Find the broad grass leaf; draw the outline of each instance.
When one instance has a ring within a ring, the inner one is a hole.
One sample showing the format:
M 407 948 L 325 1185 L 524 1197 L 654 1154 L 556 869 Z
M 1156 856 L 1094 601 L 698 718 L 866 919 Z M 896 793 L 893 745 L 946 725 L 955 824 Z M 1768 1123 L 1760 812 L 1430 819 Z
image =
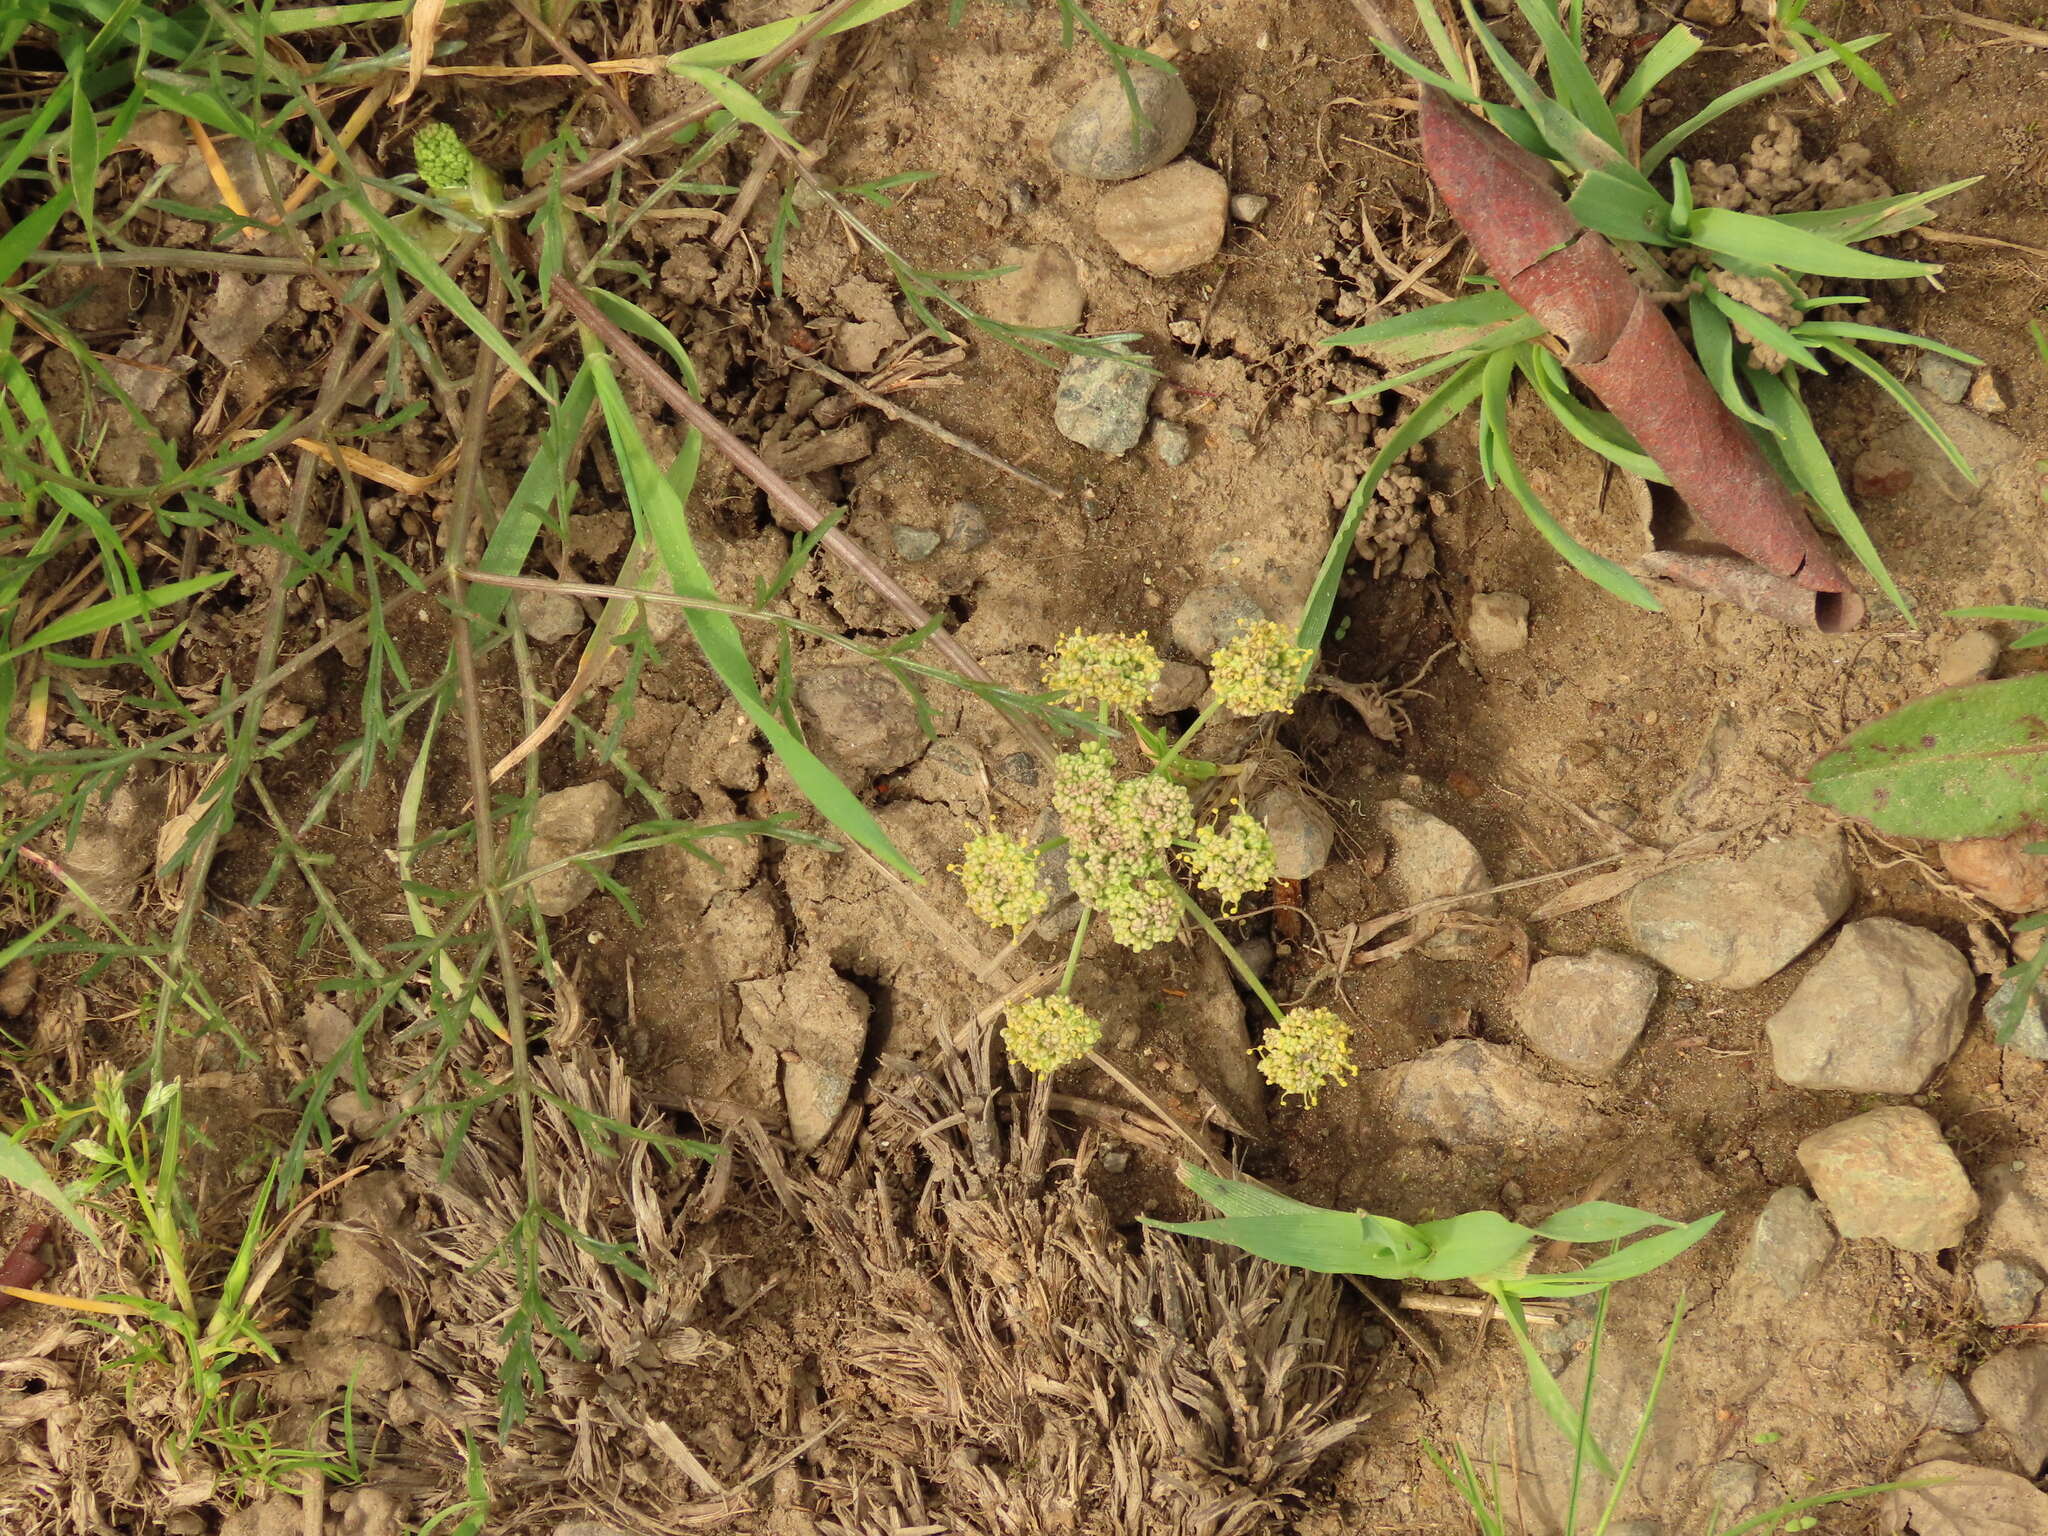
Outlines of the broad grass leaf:
M 1354 347 L 1385 367 L 1396 367 L 1470 347 L 1476 347 L 1502 327 L 1527 317 L 1526 311 L 1501 289 L 1493 289 L 1373 322 L 1322 338 L 1320 345 Z
M 1669 1262 L 1703 1239 L 1720 1221 L 1723 1213 L 1717 1212 L 1699 1220 L 1632 1243 L 1581 1268 L 1558 1275 L 1529 1276 L 1512 1284 L 1515 1292 L 1524 1297 L 1565 1296 L 1641 1276 Z
M 1566 1208 L 1535 1227 L 1536 1233 L 1549 1239 L 1574 1243 L 1617 1241 L 1652 1227 L 1676 1227 L 1676 1221 L 1652 1213 L 1610 1202 L 1592 1201 Z
M 1227 1216 L 1267 1216 L 1291 1214 L 1326 1214 L 1327 1209 L 1300 1202 L 1258 1184 L 1222 1178 L 1194 1164 L 1183 1162 L 1178 1175 L 1186 1187 Z
M 814 19 L 815 11 L 699 43 L 670 56 L 670 63 L 714 68 L 751 61 L 773 51 Z M 831 37 L 908 7 L 912 0 L 862 0 L 827 26 L 820 36 Z
M 1664 136 L 1641 158 L 1640 167 L 1646 173 L 1651 172 L 1679 145 L 1694 133 L 1727 113 L 1794 80 L 1824 68 L 1834 61 L 1829 53 L 1816 54 L 1725 92 Z M 1849 52 L 1860 53 L 1883 41 L 1887 34 L 1871 34 L 1842 45 Z
M 1938 264 L 1903 261 L 1862 251 L 1770 217 L 1714 207 L 1696 209 L 1689 224 L 1689 236 L 1694 244 L 1744 262 L 1781 265 L 1794 271 L 1831 276 L 1872 280 L 1929 276 L 1942 270 Z
M 2011 835 L 2048 814 L 2048 672 L 1948 689 L 1916 700 L 1857 729 L 1814 765 L 1808 775 L 1810 798 L 1896 836 L 1944 840 Z
M 1355 1213 L 1312 1209 L 1279 1215 L 1226 1217 L 1186 1223 L 1167 1223 L 1143 1217 L 1146 1225 L 1168 1232 L 1220 1242 L 1270 1261 L 1325 1274 L 1354 1274 L 1383 1278 L 1401 1278 L 1414 1272 L 1415 1256 L 1395 1251 L 1383 1232 L 1377 1241 L 1368 1232 L 1368 1219 Z
M 1416 1224 L 1415 1232 L 1432 1250 L 1430 1256 L 1413 1270 L 1412 1278 L 1428 1282 L 1498 1275 L 1512 1268 L 1535 1240 L 1535 1232 L 1492 1211 L 1478 1211 L 1440 1220 Z
M 0 1137 L 0 1177 L 51 1207 L 98 1251 L 101 1245 L 96 1231 L 75 1204 L 49 1174 L 33 1153 L 12 1139 Z

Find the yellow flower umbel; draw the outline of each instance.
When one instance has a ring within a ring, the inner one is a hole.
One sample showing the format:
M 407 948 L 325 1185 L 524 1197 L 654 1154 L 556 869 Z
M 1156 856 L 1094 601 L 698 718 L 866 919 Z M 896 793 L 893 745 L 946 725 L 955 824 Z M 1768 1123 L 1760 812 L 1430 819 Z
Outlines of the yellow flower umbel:
M 992 830 L 969 841 L 963 849 L 963 862 L 953 869 L 960 876 L 971 912 L 993 928 L 1007 928 L 1020 933 L 1045 909 L 1049 895 L 1040 883 L 1037 851 L 1023 840 Z
M 1279 625 L 1266 621 L 1246 626 L 1211 658 L 1211 680 L 1215 701 L 1236 715 L 1250 717 L 1272 712 L 1289 712 L 1300 691 L 1300 678 L 1312 653 L 1291 643 Z
M 1135 714 L 1142 710 L 1159 679 L 1163 663 L 1145 636 L 1108 633 L 1090 634 L 1077 630 L 1061 639 L 1043 671 L 1046 687 L 1065 693 L 1069 705 L 1093 700 L 1111 709 Z
M 1010 1008 L 1002 1034 L 1012 1060 L 1038 1074 L 1049 1074 L 1082 1058 L 1100 1042 L 1103 1027 L 1076 1004 L 1064 996 L 1050 996 L 1032 1000 Z
M 1324 1085 L 1346 1082 L 1358 1072 L 1350 1052 L 1351 1027 L 1329 1009 L 1295 1009 L 1269 1028 L 1258 1051 L 1261 1076 L 1285 1095 L 1294 1094 L 1313 1107 Z
M 1184 857 L 1199 886 L 1215 895 L 1233 911 L 1244 895 L 1271 885 L 1275 872 L 1275 854 L 1267 830 L 1249 814 L 1238 810 L 1220 830 L 1204 825 L 1193 833 L 1194 848 Z

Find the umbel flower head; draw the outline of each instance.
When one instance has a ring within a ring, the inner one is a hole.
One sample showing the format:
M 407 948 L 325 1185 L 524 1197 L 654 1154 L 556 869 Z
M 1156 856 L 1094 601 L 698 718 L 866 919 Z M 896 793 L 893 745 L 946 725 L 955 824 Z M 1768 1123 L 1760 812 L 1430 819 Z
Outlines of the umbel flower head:
M 1046 687 L 1063 692 L 1071 703 L 1093 700 L 1113 709 L 1135 714 L 1143 709 L 1161 674 L 1162 664 L 1156 651 L 1144 635 L 1108 633 L 1089 634 L 1078 629 L 1061 639 L 1043 671 Z
M 1221 831 L 1206 825 L 1195 830 L 1193 837 L 1194 847 L 1184 857 L 1200 888 L 1213 893 L 1233 910 L 1244 895 L 1271 885 L 1275 874 L 1275 855 L 1269 834 L 1255 818 L 1240 810 L 1232 815 Z
M 992 830 L 969 841 L 963 849 L 963 862 L 953 869 L 960 876 L 972 914 L 992 927 L 1020 932 L 1044 910 L 1050 895 L 1040 883 L 1038 857 L 1034 848 L 1022 839 Z
M 1065 996 L 1045 996 L 1009 1008 L 1002 1036 L 1012 1060 L 1043 1076 L 1083 1058 L 1101 1039 L 1102 1025 Z
M 1358 1072 L 1350 1051 L 1351 1027 L 1334 1012 L 1327 1009 L 1295 1009 L 1267 1029 L 1263 1042 L 1257 1050 L 1261 1075 L 1284 1095 L 1294 1094 L 1312 1107 L 1325 1085 L 1347 1081 Z
M 454 128 L 440 121 L 430 121 L 415 134 L 412 147 L 419 174 L 428 188 L 437 193 L 466 191 L 469 186 L 473 157 Z
M 1300 677 L 1312 653 L 1291 643 L 1280 626 L 1268 620 L 1242 627 L 1237 634 L 1211 657 L 1211 681 L 1215 699 L 1234 714 L 1246 716 L 1289 711 L 1300 690 Z

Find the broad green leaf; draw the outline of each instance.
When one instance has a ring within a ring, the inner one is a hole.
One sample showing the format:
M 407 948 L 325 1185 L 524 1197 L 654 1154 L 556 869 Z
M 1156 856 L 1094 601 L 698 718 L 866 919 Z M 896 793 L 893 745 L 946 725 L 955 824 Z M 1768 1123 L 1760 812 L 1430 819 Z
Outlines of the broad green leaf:
M 1541 1236 L 1552 1240 L 1579 1243 L 1617 1241 L 1652 1227 L 1675 1227 L 1679 1223 L 1652 1213 L 1606 1201 L 1592 1201 L 1566 1208 L 1536 1226 L 1535 1231 Z
M 1973 484 L 1977 483 L 1978 477 L 1960 451 L 1921 403 L 1895 375 L 1867 355 L 1851 341 L 1829 333 L 1822 333 L 1819 338 L 1821 345 L 1866 375 L 1890 396 L 1944 453 L 1961 474 Z M 1809 334 L 1809 327 L 1800 327 L 1802 336 Z
M 1349 346 L 1365 353 L 1384 366 L 1396 366 L 1478 345 L 1504 326 L 1528 317 L 1526 311 L 1502 290 L 1491 289 L 1371 323 L 1323 338 L 1322 346 Z
M 746 123 L 793 147 L 798 146 L 795 138 L 769 108 L 745 86 L 713 69 L 694 64 L 680 63 L 672 59 L 671 68 L 675 74 L 697 85 L 709 94 L 736 119 Z
M 1306 604 L 1295 643 L 1313 653 L 1320 650 L 1342 577 L 1353 555 L 1353 540 L 1365 510 L 1371 505 L 1374 489 L 1395 459 L 1464 410 L 1478 396 L 1484 362 L 1476 358 L 1463 364 L 1392 431 L 1358 482 L 1333 537 Z
M 1838 473 L 1797 392 L 1781 376 L 1752 367 L 1744 372 L 1764 412 L 1778 425 L 1779 437 L 1764 444 L 1768 454 L 1773 448 L 1795 484 L 1811 496 L 1833 528 L 1902 614 L 1912 621 L 1912 609 L 1897 586 L 1842 487 Z
M 1833 240 L 1853 243 L 1901 232 L 1928 222 L 1936 215 L 1930 204 L 1974 184 L 1983 177 L 1970 177 L 1921 191 L 1904 193 L 1836 208 L 1772 215 L 1778 221 Z
M 1432 1252 L 1412 1273 L 1412 1278 L 1423 1281 L 1440 1281 L 1499 1275 L 1511 1269 L 1535 1240 L 1535 1232 L 1492 1211 L 1478 1211 L 1441 1220 L 1416 1224 L 1415 1231 Z
M 1654 44 L 1633 73 L 1616 94 L 1613 101 L 1613 109 L 1618 114 L 1624 114 L 1641 106 L 1662 81 L 1693 57 L 1704 45 L 1700 36 L 1682 24 L 1673 26 Z
M 811 22 L 818 13 L 812 12 L 696 44 L 671 56 L 670 63 L 716 68 L 750 61 L 768 54 Z M 912 0 L 862 0 L 822 30 L 821 36 L 834 36 L 905 8 Z
M 1485 360 L 1482 400 L 1481 435 L 1481 468 L 1488 467 L 1509 490 L 1543 538 L 1574 569 L 1616 597 L 1652 612 L 1661 612 L 1661 606 L 1637 578 L 1615 562 L 1585 548 L 1560 525 L 1536 495 L 1513 456 L 1508 437 L 1507 402 L 1516 362 L 1514 354 L 1500 351 Z
M 1735 337 L 1728 320 L 1702 293 L 1696 292 L 1689 298 L 1688 305 L 1695 351 L 1710 382 L 1724 404 L 1739 418 L 1774 434 L 1778 432 L 1777 425 L 1751 405 L 1739 382 L 1734 355 Z
M 1689 234 L 1695 204 L 1687 166 L 1682 158 L 1674 157 L 1671 163 L 1673 190 L 1670 220 L 1671 229 L 1679 235 Z
M 1514 1292 L 1526 1298 L 1570 1295 L 1643 1275 L 1674 1259 L 1704 1238 L 1720 1222 L 1723 1213 L 1717 1212 L 1693 1222 L 1632 1243 L 1581 1268 L 1558 1275 L 1530 1275 L 1513 1283 Z
M 53 1209 L 97 1250 L 102 1247 L 94 1227 L 45 1169 L 37 1156 L 12 1138 L 0 1137 L 0 1177 Z
M 1898 101 L 1875 68 L 1811 23 L 1802 19 L 1791 24 L 1789 30 L 1798 37 L 1810 39 L 1824 48 L 1861 83 L 1880 97 L 1889 107 L 1897 108 Z M 1823 77 L 1833 96 L 1835 89 L 1832 77 L 1824 72 Z
M 1182 1183 L 1202 1199 L 1228 1216 L 1269 1216 L 1291 1214 L 1322 1214 L 1327 1209 L 1298 1201 L 1258 1184 L 1221 1178 L 1194 1164 L 1183 1162 L 1178 1171 Z
M 1937 840 L 2008 836 L 2043 818 L 2048 802 L 2048 672 L 1948 689 L 1916 700 L 1855 730 L 1808 772 L 1809 798 L 1896 835 Z
M 1818 53 L 1723 93 L 1698 112 L 1681 123 L 1656 143 L 1641 160 L 1641 168 L 1647 173 L 1655 170 L 1670 153 L 1694 133 L 1729 112 L 1792 81 L 1826 67 L 1831 61 L 1831 55 Z M 1850 53 L 1860 53 L 1883 41 L 1887 34 L 1872 34 L 1842 45 Z
M 1621 176 L 1606 168 L 1588 171 L 1566 204 L 1579 223 L 1612 239 L 1669 246 L 1677 243 L 1671 232 L 1677 225 L 1674 206 L 1635 178 Z
M 2016 605 L 1989 605 L 1948 610 L 1946 616 L 1955 618 L 2026 623 L 2048 626 L 2048 609 Z M 2014 641 L 2011 648 L 2021 648 L 2038 642 L 2048 631 L 2036 631 Z
M 1598 135 L 1620 155 L 1624 146 L 1617 118 L 1578 47 L 1559 22 L 1555 5 L 1549 0 L 1518 0 L 1519 9 L 1535 34 L 1543 50 L 1545 66 L 1558 100 L 1572 117 Z
M 1709 206 L 1694 210 L 1688 235 L 1695 245 L 1747 262 L 1781 265 L 1798 272 L 1869 280 L 1929 276 L 1942 270 L 1938 264 L 1902 261 L 1865 252 L 1773 218 Z
M 1641 172 L 1627 162 L 1619 148 L 1543 92 L 1485 23 L 1471 0 L 1463 0 L 1469 25 L 1493 64 L 1549 145 L 1548 156 L 1563 160 L 1583 174 L 1603 167 L 1624 181 L 1632 181 L 1655 195 Z
M 710 666 L 786 767 L 799 788 L 828 821 L 906 878 L 922 884 L 921 876 L 894 845 L 865 806 L 770 709 L 760 694 L 750 657 L 734 620 L 726 614 L 687 608 L 683 618 Z M 614 450 L 633 505 L 679 596 L 717 598 L 717 593 L 691 539 L 684 502 L 675 485 L 661 473 L 637 427 L 606 358 L 593 354 L 588 359 Z M 683 452 L 694 458 L 701 440 L 694 430 L 687 435 Z
M 1179 1235 L 1202 1238 L 1235 1247 L 1260 1258 L 1321 1273 L 1365 1275 L 1380 1278 L 1401 1278 L 1412 1273 L 1417 1258 L 1391 1252 L 1386 1243 L 1369 1241 L 1365 1219 L 1353 1213 L 1317 1209 L 1270 1216 L 1235 1216 L 1176 1224 L 1142 1217 L 1146 1225 Z

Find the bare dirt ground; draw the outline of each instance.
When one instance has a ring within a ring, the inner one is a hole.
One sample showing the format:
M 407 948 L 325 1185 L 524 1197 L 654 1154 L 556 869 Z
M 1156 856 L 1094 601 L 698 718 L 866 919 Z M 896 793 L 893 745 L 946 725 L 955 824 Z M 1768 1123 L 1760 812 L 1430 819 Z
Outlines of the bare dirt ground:
M 1539 1216 L 1588 1192 L 1681 1217 L 1729 1212 L 1707 1244 L 1617 1296 L 1602 1398 L 1630 1413 L 1680 1295 L 1690 1308 L 1641 1478 L 1619 1513 L 1697 1528 L 1732 1461 L 1756 1466 L 1764 1500 L 1884 1479 L 1935 1455 L 2038 1473 L 1996 1430 L 1931 1429 L 1916 1383 L 2025 1336 L 1979 1322 L 1967 1286 L 1985 1234 L 1936 1257 L 1844 1242 L 1796 1306 L 1738 1272 L 1754 1219 L 1810 1131 L 1891 1098 L 1794 1089 L 1774 1077 L 1762 1031 L 1813 957 L 1742 993 L 1664 978 L 1643 1042 L 1614 1078 L 1581 1084 L 1524 1051 L 1511 1009 L 1533 958 L 1631 946 L 1617 903 L 1584 881 L 1681 846 L 1735 853 L 1833 820 L 1804 801 L 1800 775 L 1843 731 L 1935 686 L 1959 605 L 2048 601 L 2048 377 L 2024 327 L 2048 305 L 2048 55 L 2025 7 L 1983 0 L 1970 9 L 2023 32 L 1976 30 L 1936 6 L 1855 0 L 1824 26 L 1893 34 L 1875 55 L 1900 105 L 1792 88 L 1716 124 L 1694 152 L 1731 162 L 1781 113 L 1814 158 L 1859 141 L 1895 188 L 1979 176 L 1910 253 L 1947 263 L 1939 286 L 1885 294 L 1889 320 L 1985 358 L 2009 408 L 1943 416 L 1998 468 L 1980 491 L 1927 472 L 1858 506 L 1921 623 L 1883 608 L 1854 635 L 1809 635 L 1678 592 L 1659 616 L 1625 608 L 1570 572 L 1478 471 L 1468 423 L 1437 436 L 1345 586 L 1326 670 L 1368 707 L 1321 690 L 1269 729 L 1209 732 L 1208 751 L 1314 796 L 1338 827 L 1329 865 L 1236 932 L 1274 947 L 1269 987 L 1355 1019 L 1362 1076 L 1307 1108 L 1273 1100 L 1248 1064 L 1245 1002 L 1200 936 L 1136 957 L 1091 939 L 1075 990 L 1107 1024 L 1103 1059 L 1042 1084 L 1008 1068 L 991 1031 L 1002 1001 L 1065 959 L 1064 937 L 1002 949 L 947 870 L 978 826 L 1032 827 L 1050 789 L 1030 742 L 963 694 L 933 691 L 929 741 L 847 737 L 805 722 L 925 879 L 916 888 L 852 851 L 748 837 L 626 854 L 602 891 L 549 924 L 535 1013 L 537 1117 L 486 1102 L 452 1152 L 435 1101 L 506 1078 L 505 1051 L 479 1028 L 448 1047 L 397 1002 L 370 1024 L 333 980 L 365 974 L 322 902 L 383 962 L 416 938 L 396 850 L 407 777 L 425 753 L 414 882 L 457 890 L 463 863 L 432 837 L 467 821 L 472 795 L 453 728 L 405 722 L 402 751 L 326 802 L 337 757 L 363 732 L 359 652 L 335 646 L 291 694 L 279 751 L 197 894 L 150 870 L 134 921 L 156 934 L 199 901 L 192 955 L 250 1047 L 199 1034 L 172 1044 L 193 1136 L 177 1169 L 203 1289 L 222 1284 L 258 1183 L 294 1137 L 316 1072 L 331 1125 L 256 1251 L 256 1319 L 276 1358 L 244 1356 L 220 1394 L 274 1445 L 315 1448 L 327 1470 L 249 1466 L 189 1436 L 196 1404 L 179 1371 L 136 1354 L 125 1320 L 25 1304 L 0 1313 L 0 1530 L 387 1535 L 433 1527 L 548 1532 L 1454 1532 L 1472 1527 L 1424 1448 L 1483 1439 L 1517 1471 L 1530 1530 L 1556 1529 L 1556 1454 L 1518 1404 L 1520 1364 L 1500 1329 L 1138 1230 L 1137 1214 L 1193 1215 L 1174 1163 L 1220 1155 L 1304 1199 L 1419 1220 L 1475 1208 Z M 1402 88 L 1339 0 L 1197 0 L 1098 7 L 1113 37 L 1172 50 L 1200 111 L 1190 154 L 1268 204 L 1201 267 L 1162 280 L 1124 263 L 1094 229 L 1100 186 L 1062 175 L 1045 152 L 1054 124 L 1104 65 L 1086 41 L 1061 51 L 1050 7 L 913 5 L 826 48 L 796 129 L 832 185 L 933 172 L 864 218 L 921 267 L 972 272 L 1052 251 L 1071 259 L 1087 334 L 1135 333 L 1162 373 L 1152 412 L 1190 431 L 1187 462 L 1093 453 L 1052 430 L 1053 372 L 963 326 L 957 341 L 923 334 L 881 263 L 816 207 L 802 215 L 771 293 L 777 183 L 723 247 L 716 216 L 647 217 L 622 238 L 620 283 L 688 348 L 713 411 L 787 470 L 1002 682 L 1029 688 L 1055 639 L 1072 629 L 1149 631 L 1167 652 L 1187 595 L 1227 580 L 1277 612 L 1300 603 L 1376 423 L 1327 403 L 1373 374 L 1318 339 L 1373 313 L 1411 272 L 1448 291 L 1471 260 L 1418 169 Z M 705 825 L 805 811 L 797 790 L 674 623 L 643 668 L 609 679 L 537 756 L 539 790 L 603 780 Z M 49 949 L 2 1025 L 17 1090 L 80 1102 L 98 1065 L 141 1059 L 140 964 Z M 1975 1016 L 1962 1048 L 1922 1095 L 1981 1191 L 2022 1183 L 2048 1132 L 2048 1065 L 1998 1047 Z M 1380 806 L 1397 797 L 1457 826 L 1511 891 L 1450 960 L 1363 931 L 1400 906 Z M 395 164 L 426 114 L 461 125 L 481 158 L 507 168 L 566 120 L 601 147 L 619 130 L 585 81 L 439 78 L 365 145 Z M 303 276 L 266 292 L 249 368 L 202 351 L 190 392 L 209 432 L 246 407 L 259 427 L 315 385 L 342 314 Z M 1388 1071 L 1459 1038 L 1504 1047 L 1550 1094 L 1533 1129 L 1474 1139 L 1388 1113 Z M 38 289 L 104 357 L 137 339 L 171 357 L 231 274 L 61 269 Z M 1858 916 L 1901 916 L 1970 949 L 1999 917 L 1942 878 L 1930 851 L 1849 830 Z M 720 590 L 744 602 L 789 556 L 792 536 L 752 487 L 708 455 L 690 512 Z M 658 54 L 793 9 L 731 4 L 585 7 L 564 36 L 587 59 Z M 537 545 L 533 574 L 613 581 L 630 531 L 615 460 L 593 447 L 575 520 Z M 485 657 L 483 728 L 494 758 L 568 685 L 583 647 L 573 636 Z M 783 599 L 797 618 L 872 642 L 913 629 L 841 561 L 814 555 Z M 1844 478 L 1868 449 L 1925 457 L 1875 387 L 1833 378 L 1809 396 Z M 253 664 L 262 571 L 196 620 L 174 663 L 195 688 Z M 1529 456 L 1544 495 L 1589 537 L 1628 537 L 1598 462 L 1561 438 Z M 361 482 L 377 538 L 417 570 L 438 560 L 450 487 L 409 493 Z M 96 1253 L 58 1232 L 47 1289 L 150 1296 L 163 1275 L 133 1239 Z M 534 1284 L 552 1306 L 524 1421 L 501 1437 L 508 1319 Z M 489 420 L 482 496 L 501 506 L 546 422 L 516 390 Z M 803 370 L 813 355 L 1059 489 L 1052 496 Z M 443 608 L 388 582 L 395 650 L 423 676 L 447 656 Z M 1775 63 L 1739 12 L 1670 112 Z M 447 13 L 471 63 L 523 59 L 518 12 L 485 3 Z M 1528 644 L 1488 655 L 1469 644 L 1475 595 L 1526 597 Z M 425 476 L 456 441 L 430 413 L 376 450 Z M 509 1265 L 529 1158 L 562 1218 Z M 205 787 L 198 759 L 157 778 L 142 845 Z M 597 1117 L 725 1146 L 712 1165 L 588 1126 Z M 292 610 L 287 656 L 361 605 L 320 592 Z M 332 896 L 272 867 L 280 821 L 301 831 Z M 295 459 L 280 452 L 238 487 L 274 523 Z M 672 451 L 680 434 L 659 400 L 626 386 L 648 436 Z M 448 377 L 466 378 L 477 347 L 452 323 L 435 333 Z M 668 81 L 614 76 L 648 120 L 674 103 Z M 1825 1510 L 1821 1530 L 1876 1530 L 1874 1504 Z M 1599 31 L 1595 61 L 1638 55 L 1642 33 Z M 739 184 L 753 158 L 733 148 L 702 179 Z M 987 281 L 960 291 L 997 312 L 1018 296 Z M 0 1191 L 0 1240 L 35 1208 Z M 796 676 L 844 658 L 800 639 Z M 644 192 L 674 164 L 654 152 L 632 172 Z

